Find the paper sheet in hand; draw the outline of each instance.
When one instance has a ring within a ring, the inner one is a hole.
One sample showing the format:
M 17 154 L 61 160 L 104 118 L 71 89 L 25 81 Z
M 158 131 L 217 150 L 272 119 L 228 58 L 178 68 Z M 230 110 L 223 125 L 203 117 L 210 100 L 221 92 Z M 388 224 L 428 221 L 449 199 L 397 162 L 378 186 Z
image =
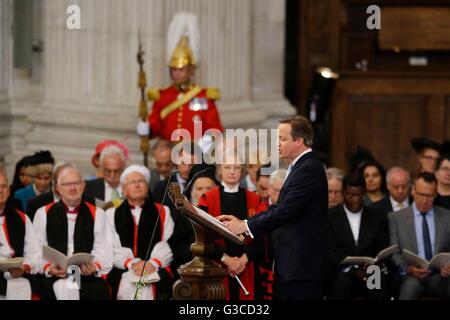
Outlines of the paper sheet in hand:
M 194 208 L 196 213 L 204 220 L 218 228 L 232 240 L 236 243 L 238 244 L 242 244 L 244 239 L 243 235 L 239 236 L 238 236 L 229 231 L 222 222 L 205 211 L 197 207 L 192 205 L 192 208 Z
M 15 258 L 3 260 L 0 260 L 0 272 L 5 272 L 13 268 L 20 268 L 22 265 L 24 261 L 24 258 L 20 257 L 17 257 Z
M 436 268 L 440 269 L 440 268 L 450 264 L 450 253 L 440 253 L 436 255 L 429 261 L 426 260 L 408 250 L 404 249 L 402 252 L 402 257 L 408 265 L 418 266 L 423 269 L 429 269 Z
M 86 253 L 77 253 L 69 257 L 54 249 L 48 246 L 43 245 L 43 258 L 53 264 L 60 266 L 61 269 L 66 270 L 68 266 L 73 265 L 80 266 L 85 263 L 91 263 L 95 257 L 93 255 Z
M 396 244 L 381 250 L 375 258 L 362 256 L 350 256 L 345 258 L 340 264 L 347 265 L 360 264 L 364 263 L 365 264 L 372 265 L 377 263 L 388 257 L 394 253 L 398 250 L 398 245 Z
M 156 271 L 142 277 L 142 283 L 145 285 L 153 283 L 158 282 L 160 279 L 159 275 L 157 271 Z M 129 271 L 123 275 L 123 279 L 124 278 L 129 281 L 136 285 L 139 281 L 140 277 L 140 274 L 139 276 L 134 273 L 134 271 Z

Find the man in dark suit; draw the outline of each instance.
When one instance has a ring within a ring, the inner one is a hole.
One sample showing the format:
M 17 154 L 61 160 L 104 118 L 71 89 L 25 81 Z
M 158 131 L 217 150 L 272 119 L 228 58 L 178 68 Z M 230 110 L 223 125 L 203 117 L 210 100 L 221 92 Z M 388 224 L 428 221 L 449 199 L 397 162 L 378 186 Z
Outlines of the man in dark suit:
M 374 211 L 378 213 L 386 215 L 391 212 L 398 211 L 409 206 L 410 204 L 409 193 L 410 195 L 410 176 L 409 172 L 405 169 L 401 167 L 394 167 L 388 170 L 386 177 L 387 188 L 389 192 L 383 199 L 370 205 L 370 208 Z
M 321 299 L 321 292 L 322 280 L 326 272 L 328 257 L 327 225 L 328 195 L 327 180 L 323 165 L 318 157 L 311 149 L 313 142 L 313 129 L 309 121 L 303 115 L 281 120 L 278 128 L 279 150 L 280 158 L 290 161 L 285 182 L 281 191 L 277 205 L 270 206 L 268 210 L 253 217 L 247 221 L 240 220 L 233 216 L 227 215 L 219 217 L 225 224 L 230 231 L 236 234 L 248 233 L 253 238 L 269 232 L 273 232 L 273 240 L 275 260 L 276 288 L 275 299 Z
M 450 251 L 450 211 L 432 205 L 437 193 L 437 181 L 433 173 L 423 172 L 416 177 L 413 189 L 414 202 L 410 207 L 396 212 L 390 213 L 388 217 L 389 221 L 390 240 L 391 244 L 398 244 L 400 249 L 406 249 L 428 261 L 437 253 Z M 401 254 L 393 254 L 393 260 L 399 270 L 402 279 L 399 297 L 400 300 L 410 300 L 417 299 L 424 293 L 450 298 L 450 264 L 444 265 L 437 269 L 428 270 L 416 265 L 406 263 Z
M 365 181 L 363 177 L 357 174 L 349 174 L 343 178 L 343 186 L 344 204 L 336 207 L 329 210 L 328 220 L 329 242 L 331 265 L 333 276 L 331 296 L 336 299 L 351 299 L 358 295 L 366 296 L 372 299 L 380 299 L 385 297 L 384 293 L 386 292 L 384 283 L 386 279 L 382 279 L 381 290 L 368 290 L 366 283 L 367 277 L 366 269 L 367 265 L 362 264 L 356 265 L 344 265 L 340 263 L 348 256 L 362 256 L 375 257 L 378 253 L 389 245 L 389 238 L 387 216 L 383 214 L 378 214 L 374 212 L 369 208 L 363 206 L 365 192 Z
M 107 202 L 115 200 L 122 197 L 122 189 L 120 185 L 120 176 L 125 168 L 126 164 L 126 157 L 124 151 L 117 146 L 112 145 L 105 148 L 100 155 L 100 166 L 101 166 L 104 178 L 87 181 L 84 195 L 88 197 L 98 199 L 106 203 Z

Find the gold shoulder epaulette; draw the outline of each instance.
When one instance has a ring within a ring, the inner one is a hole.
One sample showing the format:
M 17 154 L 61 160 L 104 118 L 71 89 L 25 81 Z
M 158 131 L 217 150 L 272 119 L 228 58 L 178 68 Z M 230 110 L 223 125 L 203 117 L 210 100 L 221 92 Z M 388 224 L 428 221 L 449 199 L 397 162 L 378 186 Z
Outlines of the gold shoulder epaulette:
M 160 93 L 159 89 L 155 88 L 151 88 L 147 90 L 147 99 L 150 101 L 158 101 L 160 98 Z
M 217 88 L 207 88 L 206 91 L 206 96 L 208 99 L 215 100 L 220 100 L 221 96 L 220 90 Z

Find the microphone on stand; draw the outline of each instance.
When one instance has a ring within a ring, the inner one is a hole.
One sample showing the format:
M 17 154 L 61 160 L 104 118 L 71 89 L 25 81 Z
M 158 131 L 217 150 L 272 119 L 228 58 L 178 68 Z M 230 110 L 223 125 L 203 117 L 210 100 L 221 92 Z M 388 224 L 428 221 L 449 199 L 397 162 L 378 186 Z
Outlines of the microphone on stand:
M 140 275 L 139 280 L 136 286 L 136 292 L 135 290 L 134 300 L 138 300 L 140 293 L 144 285 L 142 281 L 144 277 L 144 273 L 145 267 L 150 257 L 152 244 L 153 242 L 157 227 L 160 222 L 160 217 L 161 211 L 164 205 L 165 200 L 173 175 L 179 173 L 179 170 L 173 169 L 175 170 L 172 170 L 167 180 L 168 180 L 165 189 L 163 197 L 156 221 L 147 250 L 145 258 L 143 267 Z

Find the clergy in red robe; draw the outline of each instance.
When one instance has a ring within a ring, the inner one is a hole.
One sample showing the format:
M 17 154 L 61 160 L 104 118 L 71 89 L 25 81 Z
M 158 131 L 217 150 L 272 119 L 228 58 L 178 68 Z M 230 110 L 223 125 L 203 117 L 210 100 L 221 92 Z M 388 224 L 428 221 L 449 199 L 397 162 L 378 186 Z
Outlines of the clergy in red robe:
M 225 164 L 217 166 L 218 178 L 222 181 L 221 185 L 204 194 L 199 201 L 199 207 L 203 209 L 213 216 L 218 216 L 224 214 L 232 214 L 241 219 L 246 219 L 255 215 L 263 211 L 264 206 L 258 195 L 246 189 L 239 187 L 239 182 L 245 175 L 245 167 L 241 164 Z M 227 299 L 232 300 L 251 300 L 262 298 L 261 282 L 254 280 L 259 278 L 259 270 L 255 266 L 254 261 L 260 260 L 264 253 L 264 240 L 256 238 L 248 245 L 237 245 L 231 242 L 225 240 L 220 243 L 223 247 L 223 254 L 220 260 L 227 268 L 229 276 L 225 278 L 224 284 L 227 291 Z M 236 280 L 232 277 L 238 275 L 241 281 L 250 294 L 246 296 Z

